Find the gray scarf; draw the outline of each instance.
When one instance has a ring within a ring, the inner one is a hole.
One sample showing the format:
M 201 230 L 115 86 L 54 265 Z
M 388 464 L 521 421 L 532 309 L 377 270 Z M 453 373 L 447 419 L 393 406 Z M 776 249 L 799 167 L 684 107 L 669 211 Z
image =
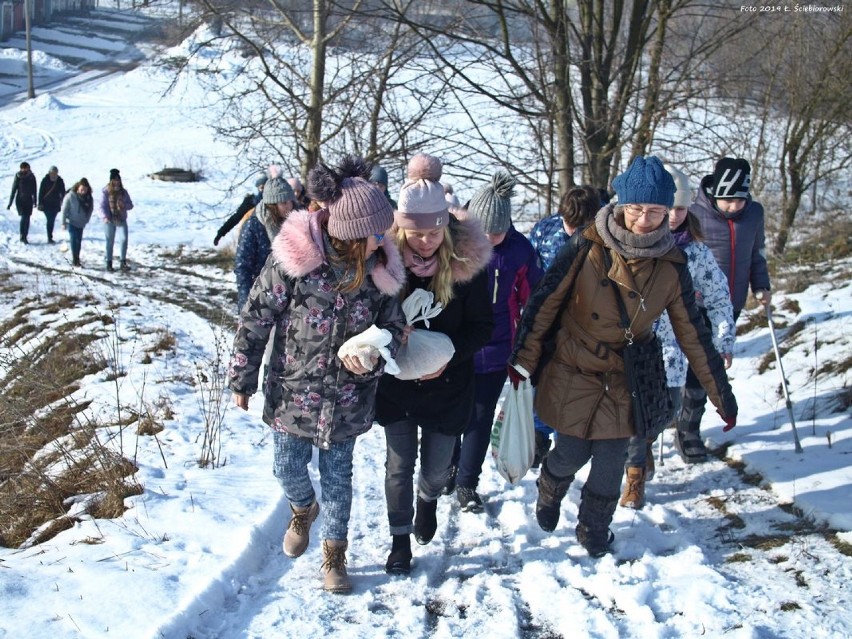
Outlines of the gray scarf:
M 596 214 L 595 225 L 606 246 L 614 250 L 626 259 L 643 258 L 658 258 L 669 252 L 675 245 L 673 237 L 669 229 L 667 218 L 664 218 L 659 228 L 648 234 L 637 234 L 629 231 L 617 221 L 614 212 L 614 205 L 607 205 Z

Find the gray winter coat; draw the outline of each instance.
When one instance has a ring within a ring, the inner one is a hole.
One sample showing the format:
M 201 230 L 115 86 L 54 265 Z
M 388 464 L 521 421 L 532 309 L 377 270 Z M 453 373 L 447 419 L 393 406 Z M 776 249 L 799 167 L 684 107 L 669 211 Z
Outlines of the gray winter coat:
M 63 224 L 74 226 L 79 229 L 83 229 L 90 221 L 93 211 L 93 202 L 91 194 L 88 197 L 88 209 L 83 203 L 77 193 L 73 191 L 69 191 L 63 199 L 61 209 Z
M 229 387 L 235 392 L 250 395 L 256 391 L 265 347 L 274 326 L 275 331 L 265 387 L 264 421 L 276 430 L 311 439 L 319 448 L 328 449 L 331 442 L 352 438 L 369 430 L 373 422 L 376 387 L 384 368 L 381 362 L 370 374 L 358 375 L 347 370 L 337 355 L 338 349 L 349 338 L 363 332 L 373 324 L 390 331 L 394 338 L 389 349 L 394 355 L 399 347 L 404 321 L 398 294 L 405 282 L 405 271 L 398 250 L 389 241 L 383 248 L 384 264 L 376 253 L 367 262 L 368 274 L 360 289 L 345 294 L 337 290 L 346 273 L 326 256 L 332 251 L 323 224 L 328 212 L 293 211 L 272 243 L 272 253 L 256 280 L 241 312 L 229 374 Z
M 717 209 L 708 191 L 712 183 L 712 174 L 703 178 L 694 202 L 688 209 L 699 218 L 704 238 L 704 242 L 710 249 L 728 281 L 735 317 L 739 315 L 745 304 L 750 283 L 753 291 L 771 289 L 765 252 L 764 212 L 762 205 L 748 197 L 745 208 L 734 214 L 725 214 Z

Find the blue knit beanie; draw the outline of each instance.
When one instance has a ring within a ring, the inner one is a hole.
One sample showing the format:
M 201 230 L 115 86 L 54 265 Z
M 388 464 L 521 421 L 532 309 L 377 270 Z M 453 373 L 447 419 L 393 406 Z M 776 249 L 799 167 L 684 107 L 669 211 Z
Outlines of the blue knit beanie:
M 377 164 L 372 167 L 370 178 L 370 181 L 376 183 L 381 184 L 386 187 L 388 186 L 388 175 L 386 170 L 380 165 Z
M 662 162 L 655 156 L 642 157 L 638 155 L 625 172 L 616 177 L 612 183 L 618 198 L 618 203 L 622 205 L 634 203 L 641 204 L 656 204 L 671 208 L 673 204 L 676 187 L 673 178 L 665 169 Z

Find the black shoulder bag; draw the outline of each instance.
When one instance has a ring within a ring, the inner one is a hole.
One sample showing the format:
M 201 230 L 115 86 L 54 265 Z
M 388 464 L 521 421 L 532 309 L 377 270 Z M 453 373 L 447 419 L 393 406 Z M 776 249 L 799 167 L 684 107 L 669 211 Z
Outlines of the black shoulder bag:
M 673 420 L 673 407 L 668 390 L 666 373 L 663 360 L 661 344 L 653 330 L 649 341 L 642 343 L 634 342 L 630 320 L 617 283 L 611 279 L 621 318 L 621 326 L 624 330 L 626 344 L 621 353 L 627 385 L 632 397 L 633 419 L 636 436 L 645 439 L 655 439 Z M 608 249 L 604 248 L 604 260 L 607 271 L 612 267 Z

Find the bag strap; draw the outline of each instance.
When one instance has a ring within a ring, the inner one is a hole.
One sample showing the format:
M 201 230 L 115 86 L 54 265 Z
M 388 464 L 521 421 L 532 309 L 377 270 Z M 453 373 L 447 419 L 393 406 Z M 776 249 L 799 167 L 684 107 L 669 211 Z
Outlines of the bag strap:
M 614 291 L 621 318 L 621 322 L 620 327 L 624 329 L 625 337 L 628 346 L 632 345 L 634 336 L 631 329 L 632 323 L 629 317 L 621 294 L 617 284 L 608 274 L 612 267 L 612 261 L 610 255 L 610 249 L 604 245 L 604 264 L 607 271 L 607 276 Z

